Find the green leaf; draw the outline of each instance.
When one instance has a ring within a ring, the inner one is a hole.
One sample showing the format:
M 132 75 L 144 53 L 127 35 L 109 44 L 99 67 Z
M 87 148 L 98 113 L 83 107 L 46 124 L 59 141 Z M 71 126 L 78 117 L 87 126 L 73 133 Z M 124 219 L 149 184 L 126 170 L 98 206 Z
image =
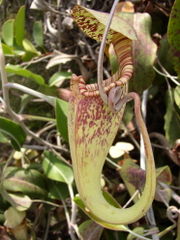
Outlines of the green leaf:
M 20 150 L 20 149 L 24 142 L 26 138 L 26 135 L 24 131 L 19 124 L 16 123 L 6 118 L 0 117 L 0 131 L 4 133 L 6 136 L 10 137 L 11 141 L 12 144 L 15 149 L 16 150 Z
M 108 13 L 97 11 L 90 9 L 77 5 L 73 8 L 72 13 L 72 15 L 79 26 L 88 36 L 96 40 L 97 41 L 101 41 L 102 39 L 103 34 L 108 21 L 109 15 Z M 125 15 L 122 12 L 121 15 L 114 15 L 111 25 L 109 33 L 107 39 L 107 41 L 109 44 L 116 33 L 119 33 L 125 36 L 130 39 L 135 40 L 136 38 L 136 34 L 132 26 L 125 20 L 121 16 Z M 134 17 L 132 16 L 134 15 L 130 14 L 131 18 Z
M 45 184 L 45 178 L 41 173 L 34 169 L 29 169 L 31 168 L 26 169 L 13 167 L 10 167 L 6 169 L 3 182 L 3 186 L 6 191 L 13 193 L 22 193 L 34 198 L 40 197 L 41 198 L 46 196 L 47 194 Z
M 5 22 L 4 23 L 2 26 L 2 38 L 5 43 L 9 46 L 13 46 L 14 40 L 14 19 L 10 19 Z
M 48 69 L 57 65 L 64 64 L 77 58 L 77 56 L 72 54 L 67 54 L 60 52 L 59 53 L 55 55 L 55 56 L 51 58 L 46 66 L 46 69 Z
M 25 34 L 25 6 L 21 6 L 21 7 L 16 15 L 15 19 L 14 26 L 15 35 L 16 43 L 18 46 L 22 46 L 22 42 L 24 38 Z
M 23 39 L 22 44 L 25 50 L 26 51 L 34 54 L 39 56 L 41 53 L 38 51 L 37 50 L 33 44 L 27 39 Z
M 21 194 L 16 193 L 16 194 L 9 193 L 7 198 L 6 200 L 15 208 L 19 211 L 24 211 L 30 208 L 30 207 L 32 203 L 32 201 L 27 195 Z
M 3 135 L 0 131 L 0 143 L 8 143 L 8 139 L 4 136 L 6 135 Z
M 49 86 L 55 86 L 59 87 L 65 79 L 70 79 L 72 75 L 72 73 L 66 72 L 55 72 L 57 73 L 53 74 L 49 80 Z
M 119 172 L 122 179 L 123 179 L 123 183 L 124 182 L 127 189 L 131 197 L 135 193 L 136 189 L 135 185 L 132 182 L 131 174 L 129 173 L 129 169 L 139 169 L 139 166 L 138 165 L 134 163 L 132 159 L 126 159 L 126 160 L 123 165 Z M 138 198 L 138 196 L 135 196 L 133 199 L 134 202 L 137 202 Z M 137 182 L 137 179 L 133 179 L 136 180 Z
M 180 86 L 177 86 L 174 90 L 174 99 L 176 104 L 180 109 Z
M 160 46 L 158 48 L 157 55 L 160 61 L 163 65 L 164 69 L 165 67 L 167 71 L 171 73 L 175 71 L 173 69 L 172 58 L 172 54 L 170 50 L 170 47 L 168 42 L 167 35 L 165 35 L 160 41 Z
M 134 68 L 134 72 L 133 77 L 129 83 L 130 89 L 130 91 L 134 91 L 140 93 L 151 85 L 155 75 L 155 73 L 153 69 L 154 61 L 155 61 L 157 48 L 156 44 L 152 41 L 151 34 L 151 18 L 149 14 L 147 13 L 137 13 L 135 14 L 134 15 L 134 27 L 136 31 L 137 36 L 137 40 L 133 42 L 133 50 Z
M 70 184 L 73 182 L 73 173 L 72 168 L 65 164 L 61 159 L 56 156 L 51 152 L 45 151 L 44 154 L 42 165 L 45 175 L 50 179 L 65 183 Z
M 36 44 L 38 46 L 42 47 L 43 45 L 43 28 L 42 21 L 35 21 L 33 25 L 33 37 Z
M 168 36 L 168 40 L 170 44 L 171 50 L 173 57 L 173 59 L 174 67 L 179 77 L 180 77 L 180 0 L 175 0 L 171 12 L 168 25 L 168 30 L 167 32 Z
M 164 167 L 157 168 L 156 171 L 157 180 L 159 181 L 170 185 L 172 182 L 172 174 L 171 170 L 169 166 L 162 166 Z
M 103 227 L 102 227 L 96 223 L 91 220 L 86 220 L 85 222 L 81 223 L 79 227 L 79 231 L 83 239 L 90 240 L 95 240 L 93 239 L 99 240 L 101 236 L 103 231 Z
M 170 144 L 173 145 L 175 142 L 179 137 L 180 130 L 180 126 L 179 121 L 180 123 L 180 117 L 174 106 L 174 104 L 170 96 L 168 96 L 167 101 L 167 108 L 166 113 L 164 118 L 165 120 L 164 128 L 165 130 L 165 135 Z
M 24 211 L 28 209 L 31 205 L 32 203 L 31 199 L 27 196 L 23 194 L 19 193 L 13 194 L 15 193 L 8 193 L 3 187 L 2 185 L 1 188 L 1 194 L 2 198 L 8 202 L 15 208 L 20 211 Z
M 127 240 L 133 240 L 137 239 L 137 236 L 134 236 L 133 233 L 135 233 L 141 236 L 145 235 L 144 234 L 144 228 L 142 227 L 137 227 L 133 229 L 131 234 L 130 232 L 127 237 Z
M 56 99 L 56 116 L 57 128 L 60 134 L 63 138 L 64 140 L 68 142 L 68 133 L 67 120 L 68 104 L 68 103 L 60 99 Z
M 60 182 L 49 180 L 48 183 L 48 197 L 52 199 L 56 199 L 61 200 L 61 199 L 65 200 L 68 196 L 69 198 L 69 192 L 67 186 L 68 185 L 62 182 Z
M 14 65 L 8 64 L 6 67 L 6 71 L 9 73 L 11 73 L 21 76 L 32 79 L 33 80 L 40 85 L 43 85 L 45 82 L 44 78 L 41 75 L 37 74 L 34 73 L 29 70 L 23 68 L 18 65 Z
M 12 47 L 2 43 L 2 47 L 4 55 L 7 56 L 12 56 L 16 55 L 16 53 L 14 49 Z
M 5 211 L 4 216 L 5 214 L 6 223 L 5 221 L 5 226 L 9 228 L 15 228 L 22 223 L 25 218 L 26 214 L 26 213 L 21 211 L 21 212 L 16 209 L 12 207 L 10 207 Z

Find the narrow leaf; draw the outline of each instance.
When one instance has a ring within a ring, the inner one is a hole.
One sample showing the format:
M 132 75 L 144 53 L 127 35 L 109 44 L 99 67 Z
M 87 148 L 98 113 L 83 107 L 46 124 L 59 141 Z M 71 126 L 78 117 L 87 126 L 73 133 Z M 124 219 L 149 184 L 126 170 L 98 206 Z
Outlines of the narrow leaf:
M 65 140 L 68 142 L 68 136 L 67 119 L 68 103 L 60 99 L 56 99 L 56 114 L 57 128 L 60 134 L 63 138 Z
M 90 240 L 95 240 L 93 239 L 99 240 L 101 236 L 103 231 L 103 227 L 102 227 L 96 223 L 91 220 L 88 220 L 84 222 L 79 226 L 79 231 L 83 239 Z
M 24 211 L 28 209 L 31 205 L 32 203 L 31 199 L 27 196 L 23 194 L 17 193 L 16 194 L 12 193 L 7 193 L 7 192 L 3 187 L 1 190 L 1 194 L 4 200 L 5 199 L 7 201 L 15 208 L 19 211 Z
M 130 195 L 131 197 L 134 194 L 137 189 L 136 190 L 135 184 L 133 184 L 131 175 L 129 171 L 129 169 L 139 169 L 139 166 L 134 163 L 132 159 L 126 159 L 120 171 L 119 170 L 120 175 L 123 180 Z M 136 195 L 133 199 L 134 202 L 137 202 L 138 198 Z M 133 175 L 134 181 L 134 182 L 136 181 L 137 182 L 138 175 L 137 177 L 136 175 L 136 179 Z
M 68 189 L 67 184 L 66 184 L 62 182 L 60 182 L 49 180 L 48 183 L 48 197 L 52 199 L 56 199 L 61 200 L 61 199 L 65 200 L 68 196 L 69 198 L 69 193 Z
M 177 86 L 174 90 L 174 99 L 176 104 L 179 108 L 180 110 L 180 86 Z
M 175 0 L 174 3 L 170 16 L 168 26 L 168 33 L 167 31 L 168 36 L 168 40 L 170 44 L 171 50 L 173 57 L 173 59 L 174 67 L 179 77 L 180 77 L 180 2 L 179 0 Z
M 42 47 L 43 45 L 43 28 L 42 21 L 35 21 L 33 27 L 33 37 L 36 44 L 38 46 Z
M 13 48 L 13 47 L 7 45 L 2 43 L 2 46 L 3 52 L 5 56 L 10 56 L 8 57 L 16 55 L 16 52 Z
M 9 46 L 13 46 L 14 40 L 14 19 L 10 19 L 5 22 L 4 23 L 2 26 L 2 38 L 5 43 Z
M 4 134 L 0 132 L 0 143 L 8 143 L 8 141 L 7 136 L 6 138 Z
M 164 183 L 169 184 L 173 183 L 172 182 L 172 176 L 173 178 L 170 167 L 168 166 L 164 166 L 156 169 L 157 180 Z
M 21 6 L 21 7 L 16 15 L 15 20 L 14 26 L 15 36 L 16 42 L 18 46 L 22 46 L 22 42 L 24 38 L 25 34 L 25 6 Z
M 23 39 L 22 44 L 25 50 L 26 51 L 32 53 L 36 55 L 40 55 L 41 53 L 37 51 L 37 50 L 33 44 L 27 39 Z
M 165 135 L 170 144 L 173 145 L 175 142 L 179 137 L 180 130 L 180 126 L 179 121 L 180 123 L 180 117 L 177 112 L 171 99 L 169 95 L 167 101 L 167 108 L 166 113 L 164 117 L 165 121 L 164 126 L 165 131 Z
M 6 71 L 9 73 L 11 73 L 21 76 L 32 79 L 33 80 L 40 85 L 43 85 L 45 82 L 44 78 L 41 75 L 37 74 L 34 73 L 29 70 L 23 68 L 18 65 L 12 65 L 10 64 L 6 66 Z
M 3 182 L 3 186 L 8 192 L 21 193 L 25 194 L 33 198 L 41 197 L 41 198 L 46 196 L 47 194 L 45 184 L 45 179 L 43 175 L 41 173 L 34 169 L 25 169 L 13 167 L 9 167 L 8 169 L 7 167 L 5 174 L 5 178 Z
M 53 74 L 49 80 L 49 86 L 55 86 L 60 87 L 64 80 L 69 79 L 71 78 L 72 74 L 73 73 L 67 72 L 55 72 L 57 73 Z
M 155 73 L 153 69 L 154 61 L 155 61 L 157 48 L 156 44 L 152 41 L 151 34 L 151 18 L 149 14 L 147 13 L 138 13 L 134 14 L 134 27 L 136 31 L 137 36 L 137 40 L 133 42 L 133 51 L 134 67 L 134 71 L 133 78 L 129 81 L 130 91 L 134 91 L 140 93 L 151 85 L 155 75 Z
M 75 59 L 76 57 L 77 56 L 68 54 L 60 53 L 59 53 L 59 54 L 51 58 L 46 67 L 46 69 L 48 69 L 52 67 L 60 64 L 64 64 Z
M 1 131 L 6 135 L 9 137 L 10 137 L 11 141 L 12 144 L 15 149 L 16 150 L 20 150 L 20 148 L 23 144 L 25 140 L 26 136 L 25 132 L 24 131 L 19 124 L 16 123 L 6 118 L 0 117 L 0 131 Z
M 31 204 L 32 204 L 32 200 L 26 195 L 20 194 L 12 194 L 12 193 L 10 194 L 9 192 L 8 197 L 9 195 L 9 199 L 6 199 L 11 203 L 11 205 L 14 207 L 18 210 L 20 211 L 24 211 L 30 208 Z M 12 200 L 8 200 L 10 199 L 11 199 Z
M 61 159 L 56 156 L 51 152 L 45 151 L 44 154 L 42 165 L 45 175 L 49 178 L 53 180 L 60 181 L 58 182 L 63 182 L 69 184 L 71 184 L 73 181 L 73 173 L 71 168 L 63 162 L 62 161 Z

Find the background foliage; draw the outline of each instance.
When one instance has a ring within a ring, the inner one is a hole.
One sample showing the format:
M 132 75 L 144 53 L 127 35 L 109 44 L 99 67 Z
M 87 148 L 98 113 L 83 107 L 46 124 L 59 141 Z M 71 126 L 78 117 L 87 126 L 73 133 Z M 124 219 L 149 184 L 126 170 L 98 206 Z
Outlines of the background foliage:
M 67 102 L 63 101 L 69 95 L 61 91 L 61 88 L 69 89 L 69 83 L 72 73 L 84 76 L 88 82 L 96 82 L 99 43 L 83 34 L 74 22 L 70 14 L 72 7 L 77 3 L 83 6 L 100 11 L 109 12 L 113 1 L 76 0 L 46 1 L 0 0 L 0 33 L 3 51 L 5 56 L 10 93 L 8 95 L 1 81 L 0 100 L 0 167 L 1 171 L 0 180 L 0 239 L 74 239 L 95 240 L 139 239 L 127 232 L 104 229 L 91 220 L 81 211 L 84 207 L 77 197 L 73 200 L 77 192 L 74 181 L 68 142 L 67 125 Z M 154 219 L 147 217 L 131 225 L 130 228 L 136 233 L 142 236 L 147 236 L 151 239 L 178 240 L 180 236 L 180 213 L 178 209 L 180 201 L 179 192 L 179 146 L 180 126 L 179 122 L 180 104 L 180 85 L 178 80 L 180 63 L 179 58 L 179 37 L 180 1 L 176 1 L 172 11 L 173 1 L 162 1 L 158 0 L 150 1 L 137 0 L 133 1 L 136 13 L 148 13 L 152 22 L 152 28 L 146 26 L 144 33 L 145 39 L 149 39 L 144 47 L 143 57 L 139 55 L 142 66 L 137 72 L 137 80 L 133 79 L 131 87 L 141 94 L 146 114 L 146 122 L 151 139 L 156 163 L 158 184 L 152 212 Z M 141 172 L 132 179 L 127 170 L 129 166 L 137 167 L 139 160 L 139 145 L 140 139 L 133 115 L 132 107 L 129 103 L 122 123 L 105 165 L 102 178 L 102 183 L 104 190 L 110 192 L 123 206 L 131 194 L 139 187 L 133 179 L 141 177 Z M 150 74 L 146 74 L 143 69 L 144 59 L 150 61 L 153 65 L 150 70 Z M 104 77 L 111 75 L 108 61 L 105 57 L 104 68 Z M 157 57 L 153 58 L 154 44 L 157 46 Z M 144 48 L 150 45 L 150 50 Z M 150 42 L 152 37 L 154 43 Z M 16 115 L 11 113 L 16 111 Z

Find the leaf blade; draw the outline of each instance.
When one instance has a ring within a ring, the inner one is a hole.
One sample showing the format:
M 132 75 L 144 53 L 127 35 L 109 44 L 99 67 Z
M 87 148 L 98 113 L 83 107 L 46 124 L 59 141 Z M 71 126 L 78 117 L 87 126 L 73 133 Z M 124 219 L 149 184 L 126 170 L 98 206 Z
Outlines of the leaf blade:
M 45 151 L 44 154 L 42 165 L 45 175 L 49 178 L 53 180 L 60 181 L 58 182 L 63 182 L 67 184 L 71 184 L 73 181 L 73 173 L 71 168 L 67 165 L 61 161 L 61 159 L 56 156 L 51 152 Z
M 12 47 L 14 43 L 14 19 L 10 19 L 6 21 L 2 26 L 2 38 L 3 40 L 7 45 Z
M 174 68 L 176 71 L 179 77 L 180 77 L 180 23 L 180 2 L 179 0 L 175 0 L 170 16 L 168 24 L 168 28 L 167 32 L 168 40 L 170 44 L 170 48 L 173 56 L 173 60 Z
M 67 120 L 68 104 L 68 103 L 60 99 L 56 99 L 56 108 L 55 110 L 56 114 L 56 118 L 57 128 L 60 134 L 67 143 L 68 141 L 68 133 Z
M 20 148 L 23 144 L 25 140 L 26 136 L 25 132 L 24 131 L 19 124 L 16 123 L 6 118 L 2 117 L 0 117 L 0 131 L 2 131 L 6 135 L 10 137 L 11 141 L 12 144 L 15 149 L 16 150 L 20 150 Z
M 33 80 L 40 85 L 44 85 L 45 84 L 45 80 L 44 79 L 41 75 L 33 73 L 33 72 L 27 69 L 25 69 L 21 67 L 18 65 L 14 65 L 8 64 L 6 67 L 6 71 L 9 73 L 11 73 L 21 76 L 32 79 Z
M 16 42 L 18 46 L 22 46 L 22 42 L 24 38 L 25 34 L 25 6 L 21 6 L 17 14 L 16 15 L 14 25 L 14 29 Z

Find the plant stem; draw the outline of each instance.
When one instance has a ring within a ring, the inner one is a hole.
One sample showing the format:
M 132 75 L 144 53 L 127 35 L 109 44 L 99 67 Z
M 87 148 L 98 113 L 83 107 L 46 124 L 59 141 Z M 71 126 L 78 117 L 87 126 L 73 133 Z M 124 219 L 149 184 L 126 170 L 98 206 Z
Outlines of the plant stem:
M 110 27 L 113 17 L 116 7 L 119 1 L 120 0 L 114 0 L 114 2 L 110 12 L 109 18 L 106 26 L 105 29 L 102 40 L 100 47 L 98 61 L 97 72 L 98 84 L 100 95 L 104 103 L 107 104 L 108 102 L 107 96 L 106 93 L 105 93 L 102 85 L 103 81 L 103 67 L 104 55 L 104 51 L 105 49 L 107 36 L 109 31 Z
M 3 100 L 4 98 L 6 112 L 10 114 L 13 119 L 18 119 L 19 122 L 19 119 L 17 115 L 15 113 L 11 108 L 10 105 L 9 96 L 9 92 L 5 87 L 5 86 L 8 82 L 7 78 L 7 74 L 5 70 L 5 60 L 2 48 L 2 45 L 0 41 L 0 71 L 2 84 Z
M 160 72 L 162 71 L 159 71 L 154 65 L 153 68 L 156 72 L 162 76 L 167 77 L 178 86 L 180 86 L 180 83 L 177 81 L 175 76 L 172 76 L 168 73 L 162 65 L 159 66 L 163 67 L 164 72 L 166 71 L 166 73 Z
M 40 121 L 51 122 L 55 122 L 56 120 L 52 118 L 49 118 L 41 116 L 37 116 L 26 114 L 21 114 L 21 118 L 24 120 L 28 120 L 33 121 L 35 120 Z
M 39 92 L 24 86 L 16 83 L 6 83 L 5 86 L 5 88 L 14 88 L 21 91 L 33 96 L 37 97 L 41 99 L 42 99 L 47 102 L 54 107 L 55 107 L 55 97 L 48 96 L 43 94 Z
M 106 157 L 106 161 L 112 165 L 114 167 L 119 170 L 122 168 L 122 167 L 117 164 L 110 159 L 111 158 Z
M 74 199 L 74 194 L 72 186 L 72 184 L 68 184 L 68 187 L 71 200 L 71 216 L 70 223 L 70 227 L 69 231 L 72 232 L 74 231 L 72 230 L 75 230 L 77 235 L 80 237 L 80 236 L 76 222 L 77 207 L 73 199 Z
M 48 212 L 47 220 L 45 232 L 43 240 L 47 240 L 48 239 L 48 235 L 50 224 L 51 216 L 51 212 Z

